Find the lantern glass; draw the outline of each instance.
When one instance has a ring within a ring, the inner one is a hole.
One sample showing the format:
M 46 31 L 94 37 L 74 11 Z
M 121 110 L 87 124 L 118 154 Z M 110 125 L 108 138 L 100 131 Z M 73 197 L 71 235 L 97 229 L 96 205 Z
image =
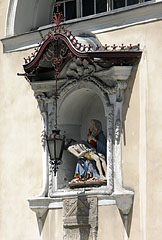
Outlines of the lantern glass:
M 50 159 L 53 160 L 59 160 L 57 161 L 61 160 L 63 152 L 65 140 L 65 136 L 60 135 L 60 130 L 56 129 L 57 130 L 53 130 L 51 135 L 47 138 L 47 143 L 50 156 Z

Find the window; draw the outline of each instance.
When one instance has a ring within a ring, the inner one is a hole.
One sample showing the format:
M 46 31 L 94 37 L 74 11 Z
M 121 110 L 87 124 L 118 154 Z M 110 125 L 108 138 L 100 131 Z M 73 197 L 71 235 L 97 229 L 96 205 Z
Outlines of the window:
M 139 4 L 143 2 L 152 1 L 150 0 L 56 0 L 57 3 L 60 3 L 61 6 L 60 9 L 64 15 L 65 20 L 75 19 L 76 18 L 83 17 L 109 11 L 120 8 L 125 7 L 136 4 Z M 55 13 L 56 9 L 56 7 L 54 10 Z
M 151 1 L 149 0 L 111 0 L 111 5 L 113 10 L 114 9 L 125 7 L 132 5 L 137 4 L 144 2 Z
M 78 16 L 76 12 L 76 2 L 78 1 L 72 0 L 67 0 L 59 1 L 61 0 L 56 0 L 56 2 L 60 4 L 60 10 L 63 14 L 65 19 L 68 20 L 77 18 Z M 56 9 L 56 7 L 54 10 L 55 13 Z

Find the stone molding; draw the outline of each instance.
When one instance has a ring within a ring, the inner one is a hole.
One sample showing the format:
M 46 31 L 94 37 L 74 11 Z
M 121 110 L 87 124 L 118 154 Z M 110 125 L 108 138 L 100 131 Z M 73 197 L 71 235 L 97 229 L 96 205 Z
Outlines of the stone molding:
M 28 199 L 30 209 L 36 213 L 37 220 L 40 233 L 41 234 L 47 214 L 49 209 L 63 209 L 63 214 L 64 240 L 81 239 L 77 236 L 83 236 L 82 240 L 83 239 L 96 240 L 97 238 L 98 222 L 98 207 L 101 206 L 116 205 L 119 210 L 123 216 L 125 229 L 128 230 L 128 217 L 133 204 L 134 192 L 123 189 L 119 189 L 121 191 L 115 192 L 111 195 L 102 195 L 101 193 L 90 195 L 87 191 L 87 193 L 80 192 L 82 191 L 77 191 L 77 194 L 72 196 L 68 195 L 64 195 L 53 198 L 45 197 L 37 197 Z
M 103 69 L 99 71 L 100 75 L 100 79 L 96 76 L 93 75 L 98 73 L 96 70 L 97 66 L 90 65 L 88 69 L 85 65 L 80 63 L 78 66 L 80 66 L 79 70 L 83 73 L 87 71 L 89 72 L 81 77 L 81 79 L 75 79 L 73 73 L 73 71 L 69 70 L 71 75 L 68 76 L 73 78 L 67 81 L 63 80 L 58 88 L 59 95 L 58 104 L 58 109 L 61 109 L 62 104 L 71 93 L 79 89 L 84 88 L 93 90 L 100 98 L 103 104 L 105 111 L 105 115 L 107 118 L 107 190 L 108 194 L 112 194 L 114 190 L 122 187 L 122 170 L 121 147 L 120 136 L 122 132 L 121 127 L 122 117 L 120 113 L 122 112 L 122 101 L 124 92 L 123 92 L 127 85 L 127 80 L 131 73 L 132 66 L 115 66 L 108 69 L 107 70 Z M 33 89 L 39 106 L 42 117 L 44 127 L 42 131 L 42 139 L 44 159 L 43 160 L 44 169 L 46 169 L 44 175 L 43 185 L 46 186 L 46 192 L 45 190 L 47 196 L 53 197 L 57 191 L 57 178 L 53 176 L 53 173 L 49 161 L 47 146 L 45 146 L 45 136 L 47 133 L 50 134 L 53 128 L 55 119 L 54 118 L 55 102 L 52 94 L 55 84 L 51 85 L 51 82 L 47 82 L 45 83 L 30 83 Z M 76 62 L 72 62 L 72 69 L 77 68 Z M 103 80 L 102 77 L 102 71 L 106 72 L 108 78 L 106 82 L 105 78 L 105 72 L 103 75 Z M 113 87 L 109 87 L 113 80 Z M 43 92 L 43 86 L 46 86 Z M 74 74 L 78 74 L 77 70 Z M 80 59 L 76 60 L 80 62 Z M 43 197 L 43 195 L 38 195 Z

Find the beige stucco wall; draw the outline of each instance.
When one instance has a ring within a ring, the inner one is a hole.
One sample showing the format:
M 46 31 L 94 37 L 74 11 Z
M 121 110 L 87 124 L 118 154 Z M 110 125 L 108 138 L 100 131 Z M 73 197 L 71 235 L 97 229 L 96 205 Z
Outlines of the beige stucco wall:
M 5 33 L 6 18 L 7 15 L 8 1 L 0 0 L 0 21 L 1 19 L 0 24 L 0 38 L 4 37 Z
M 130 84 L 130 88 L 127 89 L 126 94 L 124 110 L 123 149 L 123 180 L 124 186 L 128 186 L 135 191 L 135 195 L 132 220 L 130 239 L 150 240 L 152 239 L 161 240 L 161 230 L 160 226 L 161 220 L 161 214 L 162 194 L 161 190 L 162 178 L 162 165 L 161 158 L 162 150 L 161 146 L 162 140 L 161 134 L 162 118 L 162 108 L 160 107 L 162 102 L 162 93 L 161 95 L 162 84 L 161 80 L 162 76 L 162 70 L 161 66 L 162 58 L 161 54 L 162 50 L 161 40 L 162 28 L 162 22 L 160 21 L 144 24 L 102 34 L 98 34 L 98 37 L 102 43 L 113 44 L 113 43 L 120 44 L 122 43 L 127 44 L 131 43 L 134 44 L 140 43 L 141 48 L 143 52 L 141 60 L 137 70 L 136 76 L 133 83 Z M 131 89 L 131 85 L 133 85 L 133 89 Z
M 16 77 L 17 72 L 22 72 L 23 57 L 26 56 L 27 52 L 23 52 L 6 54 L 2 54 L 2 45 L 0 42 L 0 112 L 1 110 L 0 119 L 0 235 L 2 240 L 36 240 L 39 236 L 35 215 L 28 207 L 27 198 L 28 198 L 37 194 L 41 191 L 41 173 L 42 169 L 40 136 L 41 124 L 39 112 L 36 101 L 33 96 L 33 93 L 27 81 L 22 77 Z
M 98 240 L 108 240 L 106 239 L 113 240 L 119 240 L 124 239 L 124 231 L 122 219 L 120 216 L 120 214 L 116 206 L 115 205 L 112 205 L 108 206 L 100 206 L 98 210 L 98 215 L 99 213 L 98 219 L 99 223 L 98 221 Z
M 110 205 L 108 206 L 100 206 L 98 210 L 98 219 L 99 223 L 98 230 L 98 240 L 107 240 L 109 235 L 109 240 L 119 240 L 124 239 L 125 231 L 123 228 L 123 224 L 122 219 L 118 210 L 116 206 L 114 205 Z M 59 210 L 53 209 L 55 210 L 49 210 L 43 229 L 42 234 L 42 239 L 45 240 L 59 240 L 63 239 L 63 234 L 64 236 L 63 229 L 63 210 L 61 209 L 57 209 Z
M 162 50 L 161 40 L 162 30 L 162 21 L 155 21 L 155 22 L 124 28 L 119 30 L 102 33 L 97 35 L 100 41 L 104 44 L 135 44 L 140 43 L 143 54 L 137 70 L 138 71 L 133 73 L 134 78 L 130 79 L 129 87 L 126 92 L 123 115 L 124 122 L 123 135 L 123 180 L 124 186 L 129 187 L 135 191 L 134 206 L 133 206 L 131 227 L 129 239 L 134 240 L 161 240 L 161 220 L 162 212 L 161 208 L 162 200 L 162 193 L 161 189 L 162 181 L 162 164 L 161 160 L 162 150 L 161 144 L 162 140 L 161 127 L 162 129 L 162 110 L 161 106 L 162 98 L 161 90 L 162 86 L 162 68 L 161 66 L 162 58 L 161 54 Z M 0 227 L 0 238 L 3 240 L 36 240 L 40 239 L 35 215 L 28 207 L 27 198 L 38 194 L 41 190 L 41 179 L 42 171 L 40 133 L 41 129 L 41 123 L 39 111 L 30 86 L 23 77 L 17 77 L 16 73 L 22 71 L 23 58 L 29 55 L 32 50 L 27 51 L 3 54 L 3 47 L 0 42 L 0 107 L 1 111 L 0 118 Z M 125 240 L 127 239 L 120 214 L 115 206 L 103 206 L 99 208 L 99 223 L 98 240 Z M 42 239 L 47 240 L 59 240 L 63 234 L 62 225 L 62 210 L 51 210 L 47 216 L 42 235 Z M 7 6 L 7 1 L 0 0 L 0 37 L 4 37 Z
M 48 239 L 53 240 L 58 239 L 63 239 L 63 210 L 61 209 L 56 209 L 52 210 L 49 210 L 46 219 L 43 229 L 42 234 L 42 239 Z

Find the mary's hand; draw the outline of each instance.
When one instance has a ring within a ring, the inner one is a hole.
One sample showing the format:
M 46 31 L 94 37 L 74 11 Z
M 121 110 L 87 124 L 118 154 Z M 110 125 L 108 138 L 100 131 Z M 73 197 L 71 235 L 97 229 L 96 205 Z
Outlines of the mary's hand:
M 79 155 L 78 153 L 78 158 L 80 158 L 84 156 L 88 151 L 86 150 L 84 151 L 82 151 Z
M 90 136 L 88 138 L 88 142 L 90 143 L 92 141 L 96 142 L 96 139 L 94 137 Z

